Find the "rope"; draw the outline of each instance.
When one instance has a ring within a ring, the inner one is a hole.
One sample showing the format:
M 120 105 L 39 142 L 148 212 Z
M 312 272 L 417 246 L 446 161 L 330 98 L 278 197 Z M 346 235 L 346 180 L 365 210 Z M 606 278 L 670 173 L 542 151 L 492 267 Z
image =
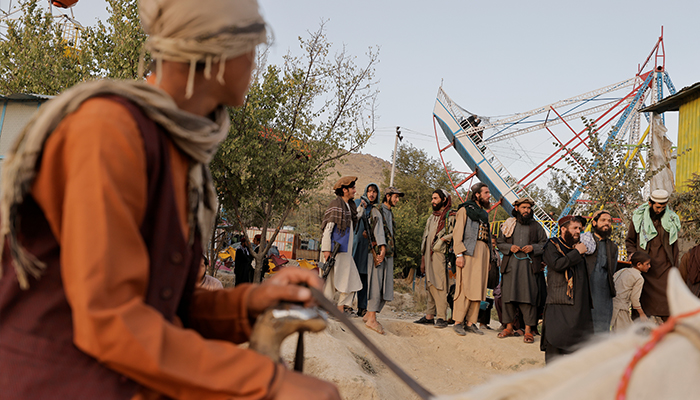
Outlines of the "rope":
M 639 362 L 644 357 L 670 332 L 674 330 L 679 320 L 700 313 L 700 309 L 696 309 L 696 310 L 670 317 L 665 323 L 652 331 L 650 340 L 643 345 L 635 354 L 623 373 L 615 397 L 616 400 L 626 400 L 627 395 L 627 391 L 633 370 Z

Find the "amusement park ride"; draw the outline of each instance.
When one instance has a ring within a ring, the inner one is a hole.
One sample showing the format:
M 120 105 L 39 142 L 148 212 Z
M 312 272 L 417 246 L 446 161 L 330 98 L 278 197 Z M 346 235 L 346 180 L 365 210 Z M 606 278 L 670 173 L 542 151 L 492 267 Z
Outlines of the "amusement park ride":
M 650 125 L 648 113 L 639 113 L 639 109 L 664 99 L 664 84 L 672 96 L 676 90 L 665 68 L 665 56 L 662 27 L 661 34 L 646 60 L 639 65 L 634 76 L 626 80 L 524 112 L 497 119 L 471 113 L 453 101 L 440 86 L 438 92 L 433 113 L 436 140 L 443 165 L 457 194 L 461 197 L 458 188 L 470 182 L 475 177 L 488 186 L 495 200 L 510 214 L 516 199 L 529 196 L 528 189 L 573 150 L 585 153 L 589 147 L 587 129 L 580 120 L 584 116 L 593 121 L 600 132 L 609 131 L 604 147 L 613 139 L 625 138 L 630 148 L 629 154 L 644 163 L 642 153 L 646 147 L 649 128 L 640 136 L 640 128 L 643 116 L 646 124 Z M 443 153 L 453 148 L 465 162 L 472 172 L 465 177 L 448 169 Z M 561 216 L 566 215 L 582 200 L 582 187 L 594 176 L 596 164 L 585 172 L 581 185 L 572 195 Z M 538 207 L 533 210 L 535 218 L 541 221 L 548 233 L 557 233 L 554 218 Z M 499 161 L 515 151 L 520 154 L 519 160 L 510 164 L 508 168 L 530 171 L 520 175 L 510 173 L 503 162 Z M 448 143 L 437 135 L 439 125 Z
M 60 26 L 63 40 L 68 46 L 74 49 L 79 49 L 80 45 L 80 34 L 83 27 L 74 17 L 72 8 L 80 0 L 48 0 L 46 3 L 47 7 Z M 6 40 L 5 33 L 7 28 L 8 22 L 17 18 L 22 12 L 22 8 L 19 0 L 0 1 L 0 40 Z

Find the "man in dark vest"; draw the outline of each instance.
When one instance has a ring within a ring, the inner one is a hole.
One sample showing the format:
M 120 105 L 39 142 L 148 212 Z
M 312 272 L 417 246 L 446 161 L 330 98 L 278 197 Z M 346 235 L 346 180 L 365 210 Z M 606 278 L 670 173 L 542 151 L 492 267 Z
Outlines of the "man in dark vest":
M 94 81 L 78 85 L 46 103 L 21 134 L 3 166 L 0 212 L 3 241 L 0 286 L 0 396 L 3 400 L 52 399 L 154 399 L 177 398 L 202 399 L 340 399 L 332 384 L 290 371 L 269 358 L 233 344 L 247 341 L 256 316 L 281 300 L 310 303 L 312 293 L 298 283 L 321 289 L 320 278 L 300 269 L 286 269 L 262 285 L 240 285 L 234 289 L 209 291 L 196 288 L 203 243 L 207 243 L 217 206 L 208 164 L 229 131 L 229 117 L 225 105 L 242 106 L 254 66 L 255 47 L 266 40 L 265 23 L 254 0 L 141 1 L 140 10 L 144 31 L 150 35 L 145 47 L 156 61 L 156 73 L 144 81 Z
M 591 221 L 592 231 L 581 234 L 581 241 L 586 245 L 588 250 L 585 256 L 590 281 L 592 304 L 592 315 L 595 333 L 609 333 L 613 309 L 613 299 L 616 293 L 613 277 L 618 267 L 618 246 L 610 238 L 612 231 L 612 218 L 608 210 L 600 210 L 593 213 Z
M 547 363 L 559 356 L 572 353 L 580 344 L 593 334 L 593 324 L 591 314 L 591 301 L 588 272 L 586 266 L 584 255 L 587 250 L 586 246 L 580 242 L 580 233 L 582 225 L 579 219 L 570 215 L 562 218 L 558 221 L 560 233 L 560 237 L 550 238 L 544 248 L 543 260 L 547 267 L 547 298 L 544 313 L 541 348 L 545 353 L 545 359 Z
M 513 324 L 515 319 L 516 309 L 520 309 L 523 316 L 525 325 L 524 343 L 534 343 L 532 328 L 537 326 L 538 320 L 537 310 L 538 288 L 537 274 L 541 272 L 543 248 L 547 241 L 547 236 L 543 228 L 533 217 L 532 208 L 534 201 L 527 198 L 521 198 L 514 202 L 513 216 L 503 223 L 497 242 L 499 249 L 504 255 L 501 265 L 502 280 L 501 295 L 503 306 L 503 323 L 507 324 L 506 328 L 498 335 L 499 339 L 514 335 Z

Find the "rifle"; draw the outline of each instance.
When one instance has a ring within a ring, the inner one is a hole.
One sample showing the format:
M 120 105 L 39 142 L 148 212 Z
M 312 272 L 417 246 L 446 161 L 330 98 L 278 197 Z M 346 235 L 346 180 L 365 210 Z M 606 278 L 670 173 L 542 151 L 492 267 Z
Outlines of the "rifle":
M 325 280 L 334 266 L 335 265 L 337 253 L 339 252 L 340 247 L 340 243 L 336 242 L 335 241 L 334 246 L 331 255 L 325 262 L 322 268 L 322 278 Z
M 370 249 L 375 267 L 378 267 L 380 263 L 378 261 L 378 255 L 376 251 L 377 242 L 373 230 L 366 212 L 362 212 L 362 220 L 364 224 L 367 235 L 370 242 Z

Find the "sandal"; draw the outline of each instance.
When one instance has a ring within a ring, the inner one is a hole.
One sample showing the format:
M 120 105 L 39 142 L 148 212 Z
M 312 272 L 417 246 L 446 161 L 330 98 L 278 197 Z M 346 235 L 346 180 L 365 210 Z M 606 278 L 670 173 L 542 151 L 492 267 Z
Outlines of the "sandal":
M 515 335 L 514 334 L 513 330 L 506 328 L 505 328 L 498 334 L 498 338 L 505 338 L 511 336 Z
M 378 322 L 377 321 L 375 326 L 370 326 L 369 324 L 365 323 L 365 326 L 370 329 L 382 335 L 384 334 L 383 326 Z
M 529 344 L 534 343 L 534 337 L 532 333 L 525 333 L 524 336 L 524 340 L 523 338 L 524 343 L 528 343 Z

